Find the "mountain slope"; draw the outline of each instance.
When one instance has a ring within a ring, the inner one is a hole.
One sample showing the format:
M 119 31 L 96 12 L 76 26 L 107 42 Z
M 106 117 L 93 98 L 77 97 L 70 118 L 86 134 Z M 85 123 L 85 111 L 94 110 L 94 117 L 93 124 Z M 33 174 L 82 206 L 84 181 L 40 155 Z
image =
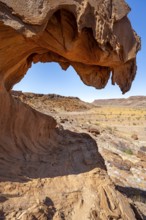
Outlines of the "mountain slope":
M 146 107 L 146 96 L 132 96 L 128 98 L 112 99 L 99 99 L 93 101 L 95 102 L 91 103 L 98 106 L 101 105 L 114 106 L 118 105 L 116 106 L 122 106 L 137 107 Z

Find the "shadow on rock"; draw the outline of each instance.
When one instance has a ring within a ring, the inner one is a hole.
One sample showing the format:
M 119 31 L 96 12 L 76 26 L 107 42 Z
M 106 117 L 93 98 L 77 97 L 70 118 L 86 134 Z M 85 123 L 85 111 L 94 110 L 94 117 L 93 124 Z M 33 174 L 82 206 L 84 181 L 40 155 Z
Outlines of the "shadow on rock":
M 55 209 L 54 204 L 52 200 L 48 197 L 47 196 L 44 202 L 44 206 L 45 204 L 48 208 L 48 217 L 47 215 L 48 219 L 48 220 L 52 220 L 54 215 L 56 211 L 56 207 Z
M 133 200 L 135 202 L 139 202 L 140 204 L 144 203 L 142 204 L 146 204 L 146 192 L 145 190 L 137 189 L 139 188 L 125 187 L 117 185 L 116 188 L 118 191 L 125 195 L 129 198 Z M 137 208 L 139 207 L 135 207 L 134 202 L 132 205 L 131 203 L 131 208 L 132 208 L 138 220 L 146 220 L 145 210 L 144 213 L 140 213 L 143 212 L 144 211 L 140 210 L 141 212 L 140 211 L 139 213 Z M 138 208 L 142 209 L 142 207 L 140 207 Z
M 125 187 L 117 185 L 116 188 L 116 189 L 122 193 L 123 194 L 124 194 L 129 198 L 130 198 L 135 201 L 146 203 L 146 191 L 136 188 L 129 187 Z
M 5 220 L 5 216 L 3 211 L 1 209 L 0 211 L 0 220 Z
M 77 133 L 66 130 L 55 128 L 52 133 L 50 140 L 46 146 L 40 143 L 36 147 L 35 151 L 32 151 L 31 148 L 21 141 L 24 146 L 20 146 L 18 150 L 11 152 L 11 157 L 6 154 L 4 155 L 1 154 L 0 161 L 0 181 L 16 181 L 23 182 L 28 181 L 33 178 L 50 178 L 59 176 L 74 175 L 82 173 L 87 172 L 95 168 L 106 169 L 103 158 L 98 151 L 97 145 L 94 139 L 91 138 L 88 134 L 82 133 Z

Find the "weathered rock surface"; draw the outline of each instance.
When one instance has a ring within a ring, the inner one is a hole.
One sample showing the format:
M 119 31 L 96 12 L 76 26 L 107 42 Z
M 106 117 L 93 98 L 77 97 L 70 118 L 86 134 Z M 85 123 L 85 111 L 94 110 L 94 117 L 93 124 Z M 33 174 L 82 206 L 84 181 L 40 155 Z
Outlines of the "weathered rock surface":
M 116 185 L 116 188 L 133 200 L 136 206 L 143 214 L 145 220 L 146 212 L 146 207 L 145 203 L 146 199 L 146 174 L 145 176 L 146 165 L 144 157 L 145 149 L 145 142 L 142 136 L 140 136 L 139 141 L 134 141 L 131 137 L 128 139 L 125 137 L 121 137 L 118 130 L 113 129 L 109 129 L 109 121 L 104 120 L 103 123 L 107 124 L 108 127 L 104 127 L 99 123 L 97 123 L 97 118 L 101 118 L 100 112 L 104 115 L 103 108 L 95 108 L 91 105 L 92 109 L 83 110 L 81 100 L 77 109 L 81 107 L 82 111 L 78 111 L 74 112 L 74 101 L 72 102 L 73 108 L 70 105 L 70 110 L 73 109 L 73 112 L 69 112 L 64 110 L 63 105 L 66 106 L 66 103 L 70 99 L 64 97 L 48 95 L 43 95 L 35 94 L 22 93 L 18 92 L 13 92 L 14 97 L 17 97 L 40 111 L 40 105 L 43 106 L 43 102 L 46 103 L 46 98 L 49 105 L 41 110 L 44 113 L 48 112 L 50 107 L 51 112 L 50 112 L 65 129 L 71 129 L 72 133 L 78 132 L 82 133 L 83 132 L 89 133 L 96 140 L 99 149 L 106 163 L 108 173 Z M 137 117 L 141 111 L 144 111 L 144 108 L 134 110 L 136 113 L 135 117 Z M 52 110 L 57 108 L 57 102 L 58 104 L 58 112 Z M 142 217 L 136 216 L 136 219 L 142 219 Z M 101 132 L 97 136 L 97 131 Z M 54 98 L 55 106 L 52 101 Z M 71 97 L 70 101 L 74 99 Z M 113 112 L 111 113 L 109 109 L 110 114 L 113 114 Z M 131 204 L 133 207 L 134 208 L 133 204 Z M 116 115 L 114 119 L 116 119 Z M 48 101 L 51 100 L 51 102 Z M 142 113 L 145 114 L 145 112 Z M 125 127 L 126 130 L 126 124 Z
M 19 99 L 23 102 L 29 105 L 35 109 L 46 114 L 51 114 L 49 113 L 54 112 L 58 113 L 61 111 L 70 112 L 77 111 L 81 111 L 88 110 L 92 108 L 92 105 L 83 101 L 76 97 L 68 97 L 52 94 L 45 94 L 47 95 L 40 94 L 26 93 L 22 93 L 22 91 L 16 91 L 12 90 L 11 93 L 14 98 Z
M 41 219 L 55 219 L 59 220 L 64 219 L 69 219 L 73 220 L 80 219 L 120 219 L 126 220 L 136 219 L 134 212 L 131 208 L 128 200 L 115 189 L 113 184 L 107 174 L 103 159 L 98 152 L 96 143 L 91 137 L 86 134 L 80 134 L 58 128 L 57 129 L 55 120 L 51 117 L 40 113 L 32 109 L 18 100 L 13 100 L 11 96 L 7 93 L 3 92 L 0 97 L 1 103 L 0 113 L 1 117 L 0 155 L 0 207 L 2 219 Z
M 49 62 L 54 61 L 60 63 L 63 69 L 67 69 L 69 65 L 73 66 L 85 84 L 99 88 L 105 87 L 110 76 L 110 72 L 112 72 L 112 84 L 118 83 L 123 93 L 129 90 L 136 73 L 136 62 L 135 60 L 136 54 L 140 47 L 140 40 L 132 28 L 127 16 L 130 9 L 123 0 L 118 1 L 102 0 L 94 1 L 88 0 L 52 1 L 40 0 L 36 1 L 28 0 L 24 2 L 20 1 L 0 0 L 0 7 L 0 72 L 1 80 L 8 91 L 17 82 L 21 79 L 30 67 L 32 62 Z
M 0 219 L 15 219 L 30 220 L 35 219 L 78 220 L 93 219 L 103 220 L 112 219 L 133 220 L 137 218 L 127 199 L 115 189 L 113 184 L 107 174 L 103 159 L 97 149 L 96 143 L 89 135 L 74 133 L 57 127 L 57 123 L 52 117 L 41 114 L 18 100 L 12 98 L 9 92 L 15 83 L 21 80 L 33 62 L 49 62 L 54 61 L 59 63 L 63 69 L 67 69 L 69 65 L 73 66 L 85 84 L 93 86 L 97 88 L 103 88 L 106 84 L 112 71 L 112 84 L 117 83 L 120 87 L 123 93 L 129 90 L 136 72 L 136 62 L 135 58 L 140 45 L 139 39 L 133 30 L 127 17 L 129 9 L 125 2 L 121 0 L 119 2 L 107 0 L 99 1 L 79 1 L 74 0 L 66 1 L 39 0 L 35 1 L 30 0 L 20 1 L 1 0 L 0 3 Z

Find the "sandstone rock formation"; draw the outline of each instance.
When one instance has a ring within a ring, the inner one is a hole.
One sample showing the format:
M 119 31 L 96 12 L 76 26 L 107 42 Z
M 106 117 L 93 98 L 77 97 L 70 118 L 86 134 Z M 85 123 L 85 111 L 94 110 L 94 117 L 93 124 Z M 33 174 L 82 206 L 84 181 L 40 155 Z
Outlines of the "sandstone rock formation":
M 54 61 L 59 63 L 63 69 L 67 69 L 69 65 L 73 66 L 85 84 L 93 86 L 97 88 L 103 88 L 106 84 L 112 71 L 112 84 L 118 83 L 123 93 L 129 90 L 136 71 L 136 64 L 135 57 L 137 52 L 140 47 L 140 40 L 136 34 L 132 29 L 129 21 L 127 15 L 129 8 L 123 0 L 118 1 L 102 0 L 82 0 L 57 1 L 49 0 L 28 0 L 24 1 L 16 0 L 0 0 L 0 219 L 57 219 L 77 220 L 94 219 L 113 219 L 134 220 L 136 217 L 126 198 L 116 191 L 111 181 L 107 175 L 103 159 L 98 152 L 97 147 L 93 139 L 86 135 L 73 133 L 57 127 L 55 120 L 51 117 L 40 113 L 32 109 L 19 101 L 12 98 L 9 92 L 15 83 L 21 80 L 33 62 L 49 62 Z
M 0 52 L 0 70 L 1 80 L 8 91 L 9 89 L 24 76 L 32 62 L 49 62 L 54 61 L 60 63 L 63 69 L 67 69 L 69 65 L 73 66 L 85 84 L 99 88 L 103 88 L 106 84 L 110 76 L 110 72 L 112 72 L 112 84 L 118 83 L 123 93 L 129 90 L 136 73 L 136 65 L 135 56 L 140 47 L 140 41 L 137 35 L 132 29 L 129 21 L 127 15 L 130 9 L 123 0 L 118 1 L 102 0 L 95 1 L 87 0 L 54 1 L 40 0 L 37 1 L 27 0 L 23 2 L 19 0 L 15 1 L 5 0 L 1 0 L 0 3 Z
M 0 149 L 0 215 L 1 219 L 16 219 L 29 220 L 36 219 L 41 220 L 52 219 L 56 220 L 67 219 L 65 220 L 89 219 L 93 220 L 98 219 L 104 220 L 109 219 L 136 220 L 134 212 L 131 208 L 127 199 L 115 189 L 113 184 L 107 174 L 103 159 L 99 153 L 96 143 L 91 137 L 86 134 L 81 134 L 75 133 L 55 127 L 56 125 L 55 120 L 51 117 L 40 113 L 32 109 L 28 106 L 18 101 L 11 98 L 9 94 L 3 93 L 0 98 L 1 102 L 0 115 L 2 115 L 1 120 Z

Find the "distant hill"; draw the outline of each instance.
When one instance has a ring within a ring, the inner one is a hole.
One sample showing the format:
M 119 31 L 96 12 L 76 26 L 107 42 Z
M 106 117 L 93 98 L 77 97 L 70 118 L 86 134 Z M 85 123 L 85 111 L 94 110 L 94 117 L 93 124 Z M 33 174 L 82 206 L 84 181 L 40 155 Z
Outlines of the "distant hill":
M 13 97 L 17 99 L 19 99 L 23 102 L 40 111 L 48 113 L 52 112 L 69 111 L 67 112 L 78 111 L 82 111 L 92 109 L 90 108 L 95 107 L 92 104 L 88 103 L 85 102 L 76 97 L 67 96 L 63 96 L 55 94 L 36 94 L 28 92 L 23 93 L 22 91 L 16 91 L 12 90 L 11 92 Z
M 137 107 L 146 107 L 146 96 L 132 96 L 128 98 L 111 99 L 103 99 L 93 100 L 95 101 L 91 104 L 97 105 L 95 106 L 100 106 L 104 105 L 109 106 L 122 106 Z

